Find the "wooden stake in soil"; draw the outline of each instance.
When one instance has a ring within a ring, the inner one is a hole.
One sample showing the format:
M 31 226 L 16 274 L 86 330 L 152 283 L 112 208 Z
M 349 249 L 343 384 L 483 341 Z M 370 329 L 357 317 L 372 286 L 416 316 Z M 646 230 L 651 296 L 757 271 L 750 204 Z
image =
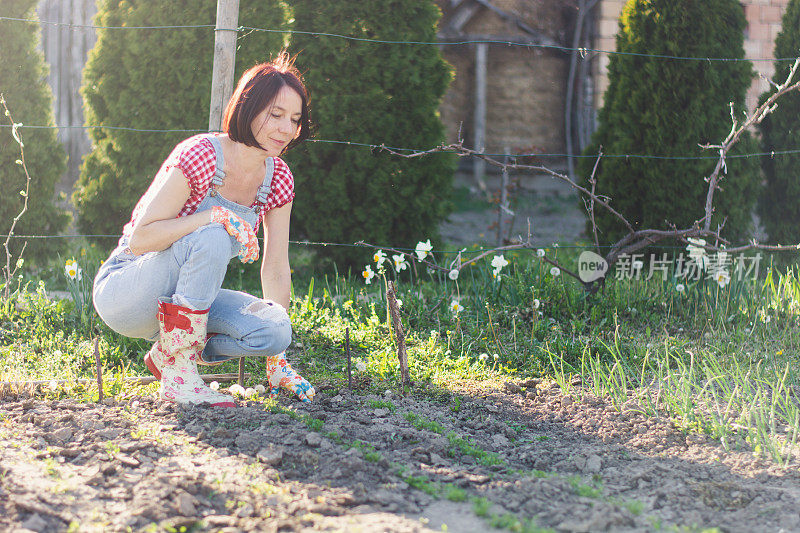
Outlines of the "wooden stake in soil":
M 397 349 L 401 375 L 401 392 L 404 396 L 406 392 L 406 387 L 411 385 L 409 373 L 404 335 L 400 318 L 399 307 L 397 303 L 395 287 L 393 282 L 389 281 L 387 285 L 387 297 L 389 310 L 397 342 Z
M 99 353 L 99 337 L 95 337 L 94 342 L 94 356 L 96 364 L 96 376 L 98 387 L 98 403 L 102 402 L 104 398 L 102 375 L 102 371 Z
M 349 325 L 346 329 L 346 334 L 345 345 L 347 361 L 348 384 L 349 390 L 353 388 L 352 380 L 351 365 L 350 338 L 349 331 Z

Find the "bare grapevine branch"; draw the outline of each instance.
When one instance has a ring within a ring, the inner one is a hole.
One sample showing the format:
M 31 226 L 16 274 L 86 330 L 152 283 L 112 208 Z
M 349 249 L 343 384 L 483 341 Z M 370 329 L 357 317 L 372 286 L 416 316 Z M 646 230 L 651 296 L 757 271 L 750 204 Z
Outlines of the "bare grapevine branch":
M 27 242 L 23 244 L 22 249 L 12 267 L 12 255 L 9 246 L 10 241 L 17 223 L 27 210 L 28 202 L 28 195 L 30 187 L 31 178 L 26 165 L 24 150 L 24 145 L 18 129 L 22 124 L 20 123 L 15 123 L 5 101 L 4 96 L 0 92 L 0 103 L 4 110 L 4 115 L 11 121 L 13 139 L 18 144 L 20 151 L 20 158 L 15 162 L 22 167 L 26 177 L 25 188 L 20 193 L 23 197 L 23 207 L 13 220 L 3 245 L 6 257 L 6 262 L 2 270 L 5 281 L 4 290 L 4 297 L 9 299 L 11 292 L 11 282 L 17 271 L 21 265 L 21 259 L 25 249 Z
M 775 92 L 740 124 L 731 108 L 731 130 L 720 144 L 701 145 L 702 148 L 718 150 L 719 158 L 713 171 L 705 180 L 709 183 L 703 218 L 696 220 L 689 228 L 678 228 L 674 226 L 666 230 L 648 229 L 636 230 L 628 220 L 611 206 L 611 199 L 596 193 L 596 181 L 594 176 L 603 154 L 599 153 L 589 180 L 591 191 L 578 184 L 568 176 L 543 166 L 502 162 L 484 154 L 464 147 L 462 141 L 408 154 L 400 153 L 381 145 L 381 149 L 399 157 L 413 158 L 438 152 L 450 152 L 462 157 L 477 157 L 498 168 L 540 172 L 565 182 L 584 197 L 595 236 L 595 245 L 599 246 L 594 214 L 595 205 L 605 209 L 624 224 L 629 233 L 612 245 L 604 258 L 609 266 L 608 273 L 620 256 L 632 253 L 667 239 L 674 239 L 687 244 L 689 238 L 704 237 L 715 243 L 702 246 L 706 251 L 715 252 L 725 249 L 728 253 L 737 253 L 752 250 L 779 252 L 800 250 L 800 243 L 789 245 L 764 245 L 753 239 L 747 244 L 730 247 L 731 243 L 721 236 L 722 224 L 715 230 L 711 230 L 714 192 L 719 186 L 721 176 L 726 170 L 726 156 L 747 129 L 760 122 L 777 108 L 776 101 L 787 93 L 800 90 L 800 81 L 793 81 L 800 66 L 800 56 L 793 65 L 784 83 L 778 85 L 771 83 L 775 88 Z M 525 243 L 489 250 L 461 266 L 475 262 L 492 253 L 515 248 L 533 248 L 530 232 Z M 595 292 L 604 284 L 606 277 L 584 284 L 587 290 Z M 565 273 L 579 279 L 578 275 L 549 258 L 544 257 L 545 261 L 558 267 Z M 443 268 L 431 264 L 432 268 Z

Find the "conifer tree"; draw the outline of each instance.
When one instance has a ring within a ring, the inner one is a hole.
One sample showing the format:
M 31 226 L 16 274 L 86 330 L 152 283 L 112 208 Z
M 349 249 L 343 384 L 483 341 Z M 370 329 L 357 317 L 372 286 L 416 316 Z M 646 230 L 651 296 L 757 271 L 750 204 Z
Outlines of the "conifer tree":
M 777 109 L 763 120 L 760 126 L 763 152 L 776 152 L 776 156 L 767 156 L 762 159 L 762 167 L 766 181 L 766 186 L 759 202 L 759 214 L 771 243 L 794 244 L 800 242 L 800 154 L 780 154 L 780 152 L 800 149 L 800 93 L 795 91 L 781 97 L 777 102 Z M 782 20 L 782 29 L 776 38 L 774 54 L 776 58 L 792 58 L 800 55 L 800 0 L 790 0 Z M 793 61 L 776 61 L 773 81 L 777 84 L 782 84 L 786 81 Z M 763 102 L 774 91 L 768 91 L 761 96 Z M 796 75 L 792 82 L 798 82 Z
M 55 185 L 66 170 L 66 153 L 57 138 L 55 129 L 25 129 L 24 125 L 54 126 L 52 92 L 46 81 L 47 69 L 43 55 L 37 48 L 40 31 L 40 25 L 0 19 L 0 33 L 3 37 L 0 46 L 0 90 L 15 121 L 24 124 L 20 131 L 24 145 L 26 163 L 31 179 L 27 210 L 15 227 L 15 235 L 54 235 L 63 230 L 69 221 L 69 214 L 54 204 Z M 14 162 L 20 158 L 20 147 L 12 137 L 8 117 L 0 116 L 3 126 L 0 130 L 0 182 L 3 190 L 0 196 L 0 234 L 7 234 L 13 220 L 22 209 L 24 197 L 19 193 L 25 189 L 26 177 L 22 167 Z M 3 0 L 0 4 L 0 16 L 36 20 L 36 0 Z M 24 255 L 32 258 L 55 254 L 64 245 L 61 239 L 29 240 Z M 11 244 L 14 254 L 18 254 L 24 242 L 12 239 Z
M 291 0 L 295 21 L 291 49 L 299 53 L 298 64 L 307 71 L 306 80 L 311 92 L 312 118 L 317 125 L 317 139 L 421 149 L 432 148 L 446 139 L 437 109 L 451 79 L 451 71 L 435 45 L 383 44 L 308 34 L 299 32 L 324 32 L 362 39 L 435 42 L 439 10 L 433 1 L 408 0 L 345 2 L 334 0 Z M 417 241 L 436 237 L 437 226 L 449 210 L 455 159 L 446 153 L 407 159 L 366 147 L 311 141 L 288 153 L 299 194 L 293 208 L 292 229 L 296 236 L 320 241 L 350 243 L 362 240 L 376 244 L 413 247 Z M 350 249 L 330 247 L 321 250 L 343 264 L 355 264 L 359 257 Z
M 609 85 L 599 117 L 599 126 L 579 168 L 583 180 L 589 177 L 600 146 L 605 155 L 597 170 L 597 192 L 612 198 L 611 205 L 628 219 L 636 229 L 670 229 L 671 224 L 683 229 L 703 217 L 708 184 L 704 180 L 716 165 L 715 152 L 701 149 L 698 144 L 722 142 L 731 127 L 729 102 L 734 104 L 735 113 L 742 117 L 746 92 L 753 78 L 752 64 L 747 61 L 717 61 L 661 58 L 654 55 L 700 58 L 744 58 L 743 35 L 745 20 L 742 7 L 737 0 L 629 0 L 623 10 L 616 40 L 618 54 L 610 56 Z M 748 235 L 759 176 L 756 158 L 735 158 L 737 153 L 758 151 L 754 140 L 746 133 L 727 158 L 727 172 L 714 196 L 713 228 L 724 221 L 723 235 L 734 240 Z M 618 220 L 602 208 L 595 208 L 601 243 L 614 243 L 628 231 Z M 664 156 L 663 159 L 636 158 L 636 155 Z M 613 157 L 632 153 L 630 157 Z
M 106 126 L 89 130 L 94 147 L 85 159 L 73 198 L 79 214 L 79 227 L 83 233 L 118 235 L 130 216 L 133 206 L 152 180 L 163 160 L 181 139 L 207 130 L 212 74 L 216 0 L 100 0 L 95 21 L 98 26 L 172 26 L 210 25 L 212 27 L 156 29 L 99 29 L 97 44 L 91 52 L 84 74 L 83 93 L 87 124 Z M 236 79 L 250 66 L 271 59 L 284 45 L 284 35 L 276 32 L 249 31 L 240 33 L 237 45 Z M 239 24 L 255 28 L 284 29 L 287 16 L 285 5 L 277 0 L 240 0 Z M 171 133 L 132 131 L 118 127 L 142 130 L 190 130 Z

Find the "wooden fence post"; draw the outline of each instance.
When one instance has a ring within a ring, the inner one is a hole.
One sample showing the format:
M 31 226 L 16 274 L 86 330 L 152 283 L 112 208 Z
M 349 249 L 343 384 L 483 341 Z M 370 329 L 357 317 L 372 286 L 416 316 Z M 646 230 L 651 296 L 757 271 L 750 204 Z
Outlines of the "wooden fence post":
M 487 78 L 488 43 L 482 42 L 476 44 L 475 77 L 475 96 L 474 119 L 474 149 L 479 152 L 484 152 L 485 148 L 486 113 Z M 473 158 L 473 165 L 474 178 L 481 191 L 488 195 L 488 189 L 484 180 L 486 169 L 486 163 L 483 159 L 477 158 Z
M 224 108 L 231 96 L 233 90 L 239 4 L 239 0 L 217 0 L 217 6 L 214 54 L 209 121 L 209 131 L 221 131 L 222 117 Z

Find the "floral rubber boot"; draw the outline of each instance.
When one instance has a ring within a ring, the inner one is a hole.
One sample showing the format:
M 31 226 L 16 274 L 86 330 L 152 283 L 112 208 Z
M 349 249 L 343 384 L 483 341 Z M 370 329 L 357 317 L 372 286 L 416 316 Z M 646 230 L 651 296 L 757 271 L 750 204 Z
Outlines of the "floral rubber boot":
M 165 357 L 159 341 L 156 341 L 151 349 L 144 357 L 144 361 L 148 369 L 159 382 L 161 378 L 161 369 L 164 365 L 164 361 Z M 209 366 L 216 366 L 221 364 L 225 361 L 211 362 L 207 362 L 202 359 L 202 352 L 197 355 L 196 362 L 198 365 Z M 207 335 L 207 340 L 216 334 L 211 333 Z
M 302 401 L 307 402 L 311 402 L 315 394 L 313 386 L 293 369 L 286 359 L 284 352 L 278 355 L 266 357 L 266 368 L 270 385 L 270 398 L 277 398 L 281 388 L 283 388 L 295 395 Z
M 161 381 L 161 369 L 164 364 L 164 355 L 159 341 L 156 341 L 148 352 L 144 357 L 144 361 L 146 366 L 156 379 L 157 380 Z
M 171 303 L 165 298 L 159 301 L 158 317 L 160 328 L 160 339 L 154 349 L 160 352 L 158 359 L 162 360 L 160 397 L 163 399 L 183 404 L 198 404 L 206 402 L 218 407 L 236 407 L 232 397 L 213 390 L 204 383 L 198 372 L 196 359 L 205 346 L 208 310 L 194 310 Z

